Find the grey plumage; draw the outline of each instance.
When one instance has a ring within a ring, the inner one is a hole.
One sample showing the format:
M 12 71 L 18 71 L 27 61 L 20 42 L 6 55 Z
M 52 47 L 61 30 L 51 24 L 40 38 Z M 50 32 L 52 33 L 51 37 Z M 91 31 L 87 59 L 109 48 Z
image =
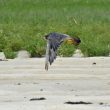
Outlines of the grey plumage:
M 45 36 L 45 37 L 47 41 L 46 55 L 45 68 L 47 71 L 48 69 L 48 63 L 50 63 L 50 65 L 53 63 L 56 58 L 57 54 L 57 50 L 60 45 L 62 44 L 65 39 L 73 39 L 71 37 L 65 34 L 53 33 L 51 33 Z
M 48 63 L 50 63 L 50 65 L 54 62 L 54 58 L 55 60 L 57 55 L 57 50 L 58 48 L 64 40 L 65 37 L 66 39 L 66 35 L 55 33 L 51 33 L 45 36 L 46 40 L 47 38 L 47 42 L 46 55 L 45 68 L 47 71 L 48 69 Z

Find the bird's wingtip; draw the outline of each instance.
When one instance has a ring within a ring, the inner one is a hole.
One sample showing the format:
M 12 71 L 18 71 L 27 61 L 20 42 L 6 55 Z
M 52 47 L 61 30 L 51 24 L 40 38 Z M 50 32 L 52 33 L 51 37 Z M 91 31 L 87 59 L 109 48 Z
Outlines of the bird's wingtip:
M 48 63 L 46 63 L 45 66 L 45 70 L 48 71 Z

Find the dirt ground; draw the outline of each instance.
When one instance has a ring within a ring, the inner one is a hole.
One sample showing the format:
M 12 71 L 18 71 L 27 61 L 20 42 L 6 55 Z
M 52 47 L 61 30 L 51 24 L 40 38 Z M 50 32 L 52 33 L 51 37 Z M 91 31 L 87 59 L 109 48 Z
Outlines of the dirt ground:
M 0 110 L 110 110 L 110 57 L 91 57 L 89 58 L 57 58 L 57 60 L 50 66 L 48 71 L 45 71 L 44 66 L 45 62 L 45 58 L 37 58 L 21 59 L 17 59 L 5 61 L 0 61 Z

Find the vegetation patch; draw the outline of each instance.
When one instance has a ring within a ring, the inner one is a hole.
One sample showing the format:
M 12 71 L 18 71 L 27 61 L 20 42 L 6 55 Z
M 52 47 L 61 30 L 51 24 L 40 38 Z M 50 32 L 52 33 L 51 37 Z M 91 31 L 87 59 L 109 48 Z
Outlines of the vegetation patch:
M 110 0 L 60 0 L 62 1 L 56 0 L 1 0 L 0 3 L 0 51 L 5 52 L 7 58 L 15 58 L 16 54 L 17 51 L 20 50 L 24 49 L 29 51 L 30 52 L 32 57 L 42 57 L 45 53 L 46 44 L 46 40 L 44 38 L 45 35 L 51 32 L 56 32 L 68 34 L 72 36 L 78 36 L 80 37 L 82 42 L 81 43 L 78 48 L 83 52 L 85 56 L 108 56 L 110 52 L 110 16 L 109 11 L 110 13 Z M 69 45 L 63 44 L 60 48 L 58 52 L 59 56 L 72 56 L 76 47 L 71 46 Z

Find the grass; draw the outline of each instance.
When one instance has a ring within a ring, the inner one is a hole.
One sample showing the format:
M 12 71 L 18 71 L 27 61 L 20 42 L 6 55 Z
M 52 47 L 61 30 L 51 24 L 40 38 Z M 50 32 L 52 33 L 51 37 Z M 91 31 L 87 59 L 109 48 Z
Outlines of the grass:
M 110 51 L 110 30 L 109 32 L 110 26 L 110 8 L 109 3 L 110 5 L 110 0 L 60 0 L 62 1 L 56 0 L 0 0 L 0 51 L 6 52 L 5 53 L 6 57 L 9 58 L 13 58 L 16 56 L 16 52 L 19 50 L 24 49 L 28 50 L 31 54 L 32 57 L 42 57 L 45 53 L 46 41 L 44 40 L 44 36 L 49 33 L 52 32 L 57 32 L 64 33 L 68 34 L 72 36 L 76 35 L 80 37 L 82 42 L 78 48 L 80 48 L 85 55 L 86 56 L 108 56 Z M 73 46 L 69 45 L 63 44 L 60 48 L 58 52 L 59 55 L 64 56 L 72 56 L 73 53 L 75 49 Z

